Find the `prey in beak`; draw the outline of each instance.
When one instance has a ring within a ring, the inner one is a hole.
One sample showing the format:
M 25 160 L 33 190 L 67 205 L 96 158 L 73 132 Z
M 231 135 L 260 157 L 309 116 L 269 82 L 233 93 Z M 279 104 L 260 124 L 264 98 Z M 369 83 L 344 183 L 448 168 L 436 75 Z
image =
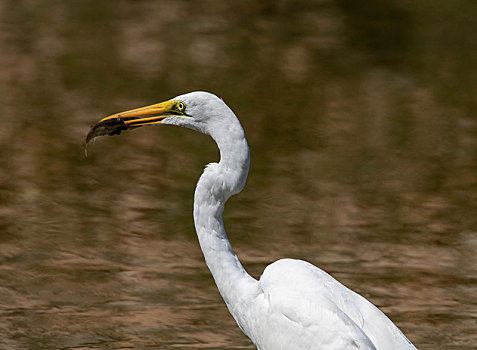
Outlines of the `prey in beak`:
M 122 131 L 146 125 L 159 124 L 166 118 L 172 116 L 187 116 L 184 111 L 186 106 L 182 101 L 171 100 L 148 106 L 130 110 L 111 115 L 102 119 L 96 124 L 92 126 L 86 137 L 83 145 L 86 153 L 87 144 L 95 137 L 106 135 L 119 135 Z

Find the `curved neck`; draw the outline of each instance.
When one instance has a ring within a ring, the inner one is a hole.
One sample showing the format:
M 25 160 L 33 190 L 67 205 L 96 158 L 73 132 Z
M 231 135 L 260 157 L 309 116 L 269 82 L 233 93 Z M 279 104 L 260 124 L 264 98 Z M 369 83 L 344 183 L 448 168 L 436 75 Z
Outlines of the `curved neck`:
M 212 136 L 220 149 L 221 159 L 219 163 L 213 163 L 208 165 L 198 181 L 194 198 L 194 221 L 200 245 L 207 265 L 211 272 L 221 294 L 233 316 L 237 317 L 233 307 L 241 302 L 249 293 L 252 284 L 256 281 L 245 271 L 233 250 L 225 232 L 222 216 L 225 203 L 230 196 L 241 191 L 245 183 L 248 174 L 250 158 L 248 145 L 241 127 L 241 132 L 232 133 L 223 139 Z

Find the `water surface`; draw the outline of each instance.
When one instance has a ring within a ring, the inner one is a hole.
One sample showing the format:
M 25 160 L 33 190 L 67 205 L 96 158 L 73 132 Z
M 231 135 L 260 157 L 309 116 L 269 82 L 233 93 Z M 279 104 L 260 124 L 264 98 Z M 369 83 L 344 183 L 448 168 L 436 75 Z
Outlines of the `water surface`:
M 472 1 L 421 1 L 417 3 L 386 1 L 273 1 L 226 4 L 221 1 L 50 1 L 2 1 L 0 5 L 0 321 L 1 349 L 254 349 L 229 316 L 203 260 L 192 225 L 192 197 L 195 183 L 205 164 L 219 159 L 213 140 L 191 131 L 170 127 L 150 127 L 96 140 L 85 159 L 81 145 L 90 125 L 106 114 L 161 101 L 194 89 L 218 93 L 240 117 L 251 147 L 252 165 L 246 189 L 228 203 L 224 217 L 231 241 L 246 269 L 257 279 L 266 265 L 282 257 L 301 258 L 316 264 L 381 308 L 420 349 L 474 349 L 477 343 L 477 195 L 476 44 L 474 36 L 477 8 Z

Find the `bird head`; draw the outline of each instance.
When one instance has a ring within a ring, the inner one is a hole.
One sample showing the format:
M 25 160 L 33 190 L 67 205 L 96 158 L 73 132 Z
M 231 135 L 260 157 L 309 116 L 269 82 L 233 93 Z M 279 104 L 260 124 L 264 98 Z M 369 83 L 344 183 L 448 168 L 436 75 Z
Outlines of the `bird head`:
M 119 135 L 122 131 L 147 125 L 164 124 L 174 125 L 186 127 L 213 136 L 213 133 L 226 127 L 236 119 L 235 115 L 221 99 L 210 93 L 198 91 L 181 95 L 167 101 L 139 108 L 129 110 L 111 115 L 104 118 L 94 125 L 86 136 L 85 145 L 95 137 L 105 135 Z

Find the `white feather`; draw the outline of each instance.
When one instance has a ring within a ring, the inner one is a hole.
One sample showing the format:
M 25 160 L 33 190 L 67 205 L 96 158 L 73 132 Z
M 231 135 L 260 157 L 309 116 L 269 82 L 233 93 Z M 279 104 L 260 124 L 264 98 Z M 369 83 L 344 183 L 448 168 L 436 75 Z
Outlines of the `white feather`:
M 162 123 L 183 126 L 210 135 L 218 145 L 221 157 L 220 162 L 209 164 L 198 181 L 194 199 L 194 221 L 202 252 L 219 290 L 228 308 L 242 330 L 260 350 L 315 350 L 319 349 L 336 350 L 411 350 L 415 348 L 396 326 L 373 304 L 344 286 L 325 272 L 304 261 L 288 259 L 279 260 L 266 268 L 258 282 L 245 271 L 233 250 L 227 237 L 222 220 L 222 215 L 225 203 L 230 196 L 241 191 L 246 181 L 250 162 L 249 149 L 243 129 L 235 115 L 219 97 L 205 92 L 194 92 L 173 98 L 186 103 L 186 112 L 190 117 L 169 117 Z

